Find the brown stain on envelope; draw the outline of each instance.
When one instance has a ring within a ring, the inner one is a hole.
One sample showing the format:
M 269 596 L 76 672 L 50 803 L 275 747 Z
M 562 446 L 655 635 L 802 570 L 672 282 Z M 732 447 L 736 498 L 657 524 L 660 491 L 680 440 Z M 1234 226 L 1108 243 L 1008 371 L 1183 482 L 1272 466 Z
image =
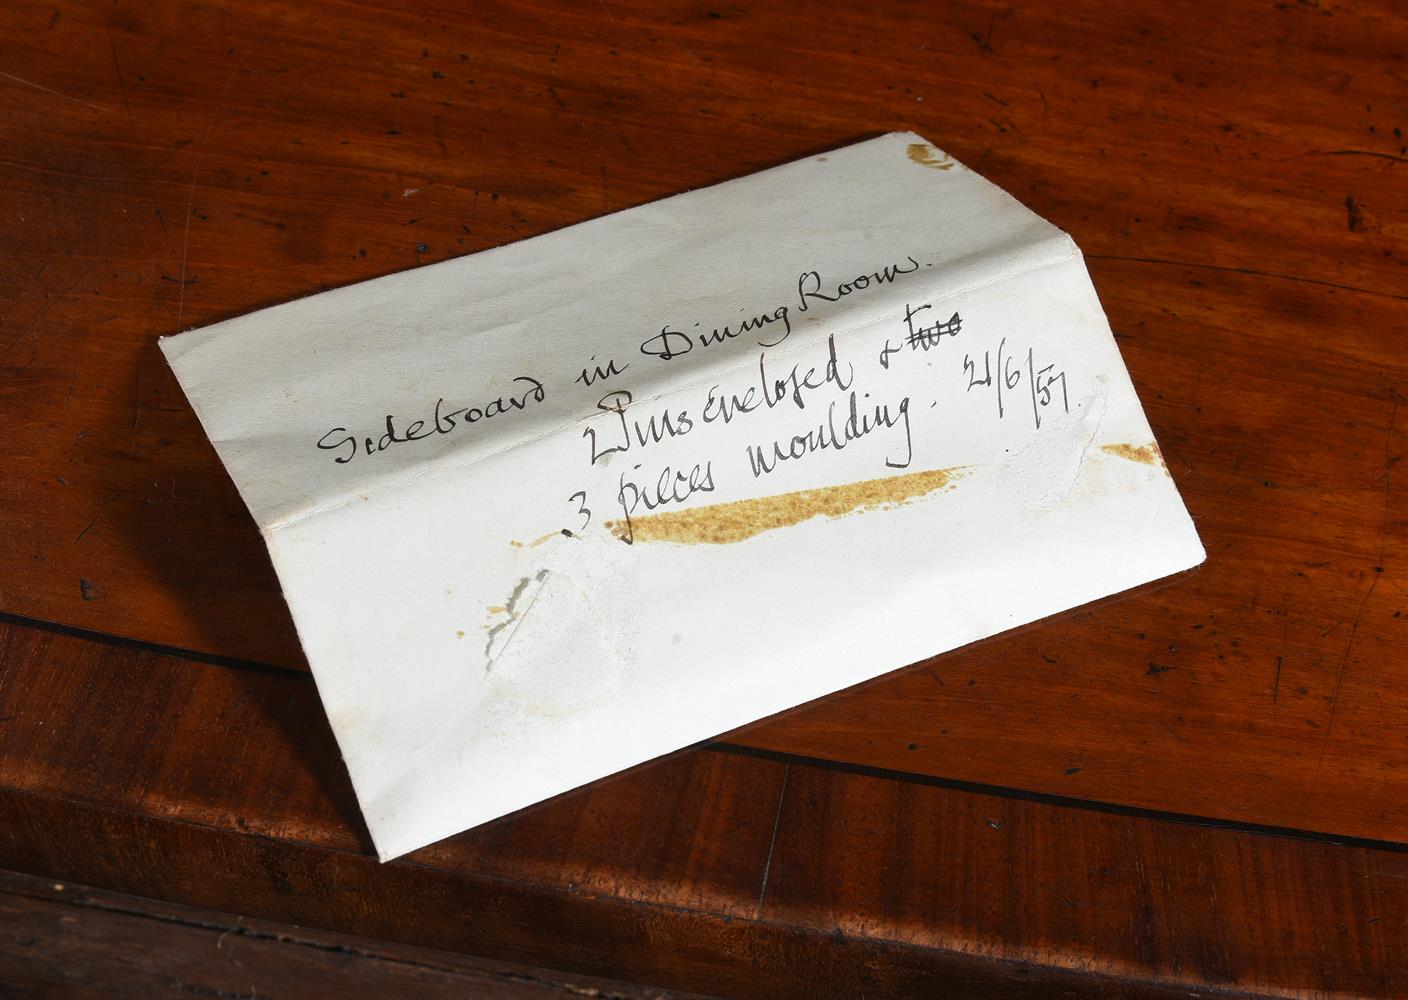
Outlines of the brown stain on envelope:
M 1151 442 L 1146 445 L 1136 445 L 1125 443 L 1110 444 L 1102 446 L 1102 451 L 1133 462 L 1149 465 L 1156 465 L 1167 471 L 1167 467 L 1157 443 Z
M 741 541 L 767 531 L 793 525 L 817 516 L 837 518 L 858 512 L 900 506 L 912 500 L 953 485 L 964 474 L 963 466 L 875 479 L 848 484 L 730 502 L 633 518 L 630 523 L 634 542 L 673 542 L 683 544 L 725 544 Z M 607 521 L 607 528 L 620 537 L 626 532 L 625 521 Z
M 516 540 L 512 540 L 508 543 L 513 547 L 518 548 L 535 548 L 556 537 L 561 537 L 562 533 L 559 529 L 545 534 L 530 542 L 526 543 Z
M 934 155 L 938 152 L 932 146 L 922 143 L 908 144 L 908 158 L 915 163 L 929 168 L 941 170 L 950 170 L 954 165 L 954 161 L 945 154 Z

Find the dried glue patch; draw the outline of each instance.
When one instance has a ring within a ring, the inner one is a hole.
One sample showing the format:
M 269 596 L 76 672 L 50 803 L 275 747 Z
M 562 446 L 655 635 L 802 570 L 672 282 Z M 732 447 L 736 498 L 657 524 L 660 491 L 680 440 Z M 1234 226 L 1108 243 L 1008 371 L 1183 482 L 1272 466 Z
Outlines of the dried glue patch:
M 544 534 L 530 542 L 525 543 L 517 540 L 510 540 L 509 545 L 515 548 L 536 548 L 548 541 L 555 538 L 567 536 L 567 533 L 559 530 Z
M 950 170 L 954 165 L 954 161 L 947 154 L 941 153 L 931 146 L 923 143 L 908 144 L 907 154 L 909 159 L 917 164 L 934 169 L 943 170 Z
M 1157 465 L 1167 471 L 1167 467 L 1160 450 L 1155 442 L 1151 442 L 1147 445 L 1136 445 L 1125 443 L 1110 444 L 1102 446 L 1101 450 L 1105 452 L 1130 461 L 1148 465 Z
M 620 537 L 627 537 L 636 542 L 672 542 L 684 544 L 725 544 L 741 541 L 767 531 L 799 523 L 817 516 L 836 518 L 863 511 L 895 507 L 953 485 L 964 474 L 963 466 L 884 478 L 644 516 L 626 521 L 608 521 L 605 526 Z

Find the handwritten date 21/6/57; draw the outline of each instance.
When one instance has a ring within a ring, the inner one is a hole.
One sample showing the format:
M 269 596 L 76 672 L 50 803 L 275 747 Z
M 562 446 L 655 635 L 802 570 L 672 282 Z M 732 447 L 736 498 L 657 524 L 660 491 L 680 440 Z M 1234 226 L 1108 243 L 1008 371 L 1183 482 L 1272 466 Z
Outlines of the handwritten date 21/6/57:
M 1014 404 L 1013 395 L 1019 400 L 1024 395 L 1029 399 L 1035 427 L 1041 429 L 1043 411 L 1058 401 L 1064 413 L 1069 413 L 1066 372 L 1057 369 L 1054 363 L 1039 367 L 1034 348 L 1029 348 L 1024 359 L 1019 355 L 1014 358 L 1003 337 L 995 353 L 989 349 L 975 357 L 965 352 L 963 362 L 968 392 L 977 389 L 996 393 L 999 420 L 1005 418 L 1007 409 Z M 1021 394 L 1020 387 L 1025 380 L 1027 392 Z

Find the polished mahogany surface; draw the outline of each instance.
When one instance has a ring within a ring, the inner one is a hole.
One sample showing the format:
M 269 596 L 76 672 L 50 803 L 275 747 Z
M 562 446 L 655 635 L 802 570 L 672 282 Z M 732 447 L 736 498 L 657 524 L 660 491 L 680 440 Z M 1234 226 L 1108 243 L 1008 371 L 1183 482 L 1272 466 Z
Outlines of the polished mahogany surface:
M 767 5 L 718 4 L 36 3 L 0 7 L 0 772 L 0 866 L 252 916 L 701 992 L 850 995 L 1131 991 L 1144 997 L 1191 985 L 1264 993 L 1403 994 L 1408 780 L 1407 450 L 1408 334 L 1408 17 L 1396 5 L 1159 3 Z M 890 674 L 381 866 L 375 862 L 259 535 L 161 356 L 156 338 L 298 296 L 508 242 L 896 129 L 914 129 L 1072 234 L 1082 249 L 1164 454 L 1209 552 L 1199 570 Z

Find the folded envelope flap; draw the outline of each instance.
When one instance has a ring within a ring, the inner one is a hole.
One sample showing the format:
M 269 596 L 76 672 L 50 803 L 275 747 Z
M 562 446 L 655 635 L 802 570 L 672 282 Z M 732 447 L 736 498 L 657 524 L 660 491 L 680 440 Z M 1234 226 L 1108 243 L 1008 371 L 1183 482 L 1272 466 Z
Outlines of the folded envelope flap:
M 519 447 L 587 419 L 612 372 L 629 372 L 636 399 L 661 397 L 756 363 L 760 349 L 779 362 L 892 313 L 910 295 L 938 299 L 1077 255 L 1070 239 L 996 187 L 912 133 L 896 133 L 745 177 L 655 202 L 511 245 L 308 297 L 162 340 L 162 348 L 257 522 L 265 531 Z

